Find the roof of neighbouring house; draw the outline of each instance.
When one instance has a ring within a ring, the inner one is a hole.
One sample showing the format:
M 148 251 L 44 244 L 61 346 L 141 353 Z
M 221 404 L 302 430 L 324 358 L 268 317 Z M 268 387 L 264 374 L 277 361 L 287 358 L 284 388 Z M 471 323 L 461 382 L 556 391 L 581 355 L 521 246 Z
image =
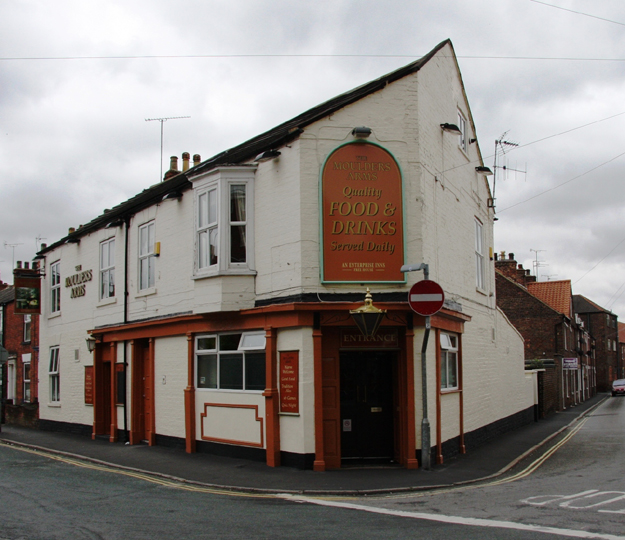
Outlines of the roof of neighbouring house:
M 594 313 L 599 312 L 606 313 L 610 313 L 612 312 L 600 306 L 582 295 L 573 295 L 573 303 L 575 312 L 580 314 L 585 313 Z
M 527 284 L 528 291 L 533 295 L 538 298 L 558 312 L 572 319 L 572 289 L 570 280 L 559 280 L 557 281 L 535 282 L 531 282 Z
M 14 301 L 15 297 L 15 290 L 13 286 L 10 286 L 6 288 L 1 290 L 0 291 L 0 304 L 5 304 Z

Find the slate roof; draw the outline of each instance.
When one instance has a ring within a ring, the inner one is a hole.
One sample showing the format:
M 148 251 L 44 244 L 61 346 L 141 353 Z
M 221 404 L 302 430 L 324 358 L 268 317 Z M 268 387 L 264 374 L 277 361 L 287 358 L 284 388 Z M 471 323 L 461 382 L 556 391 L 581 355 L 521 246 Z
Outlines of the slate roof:
M 610 313 L 612 312 L 600 306 L 582 295 L 573 295 L 573 303 L 575 312 L 580 314 L 585 313 L 595 313 L 597 312 Z
M 239 164 L 253 159 L 262 152 L 277 148 L 297 138 L 303 132 L 303 128 L 367 96 L 384 88 L 391 83 L 418 71 L 440 50 L 448 44 L 453 48 L 452 42 L 448 39 L 435 46 L 427 55 L 390 73 L 331 99 L 239 145 L 222 152 L 188 170 L 158 184 L 153 185 L 135 196 L 109 210 L 65 237 L 41 250 L 38 254 L 42 255 L 67 242 L 68 239 L 78 239 L 82 236 L 123 219 L 127 218 L 141 210 L 161 201 L 166 194 L 173 192 L 180 192 L 191 188 L 189 177 L 205 172 L 222 165 Z
M 9 303 L 15 300 L 15 290 L 13 286 L 10 286 L 2 290 L 0 290 L 0 305 Z
M 535 282 L 531 282 L 527 284 L 528 291 L 533 295 L 541 300 L 555 310 L 571 319 L 573 318 L 571 297 L 572 298 L 571 280 L 559 280 L 557 281 Z

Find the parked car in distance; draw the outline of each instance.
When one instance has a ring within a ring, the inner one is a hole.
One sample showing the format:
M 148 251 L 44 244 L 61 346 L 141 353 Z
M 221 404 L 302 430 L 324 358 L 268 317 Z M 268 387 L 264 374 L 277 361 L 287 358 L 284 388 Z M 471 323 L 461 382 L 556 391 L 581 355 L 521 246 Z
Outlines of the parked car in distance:
M 620 380 L 615 380 L 612 384 L 612 396 L 621 395 L 625 395 L 625 379 L 618 379 Z

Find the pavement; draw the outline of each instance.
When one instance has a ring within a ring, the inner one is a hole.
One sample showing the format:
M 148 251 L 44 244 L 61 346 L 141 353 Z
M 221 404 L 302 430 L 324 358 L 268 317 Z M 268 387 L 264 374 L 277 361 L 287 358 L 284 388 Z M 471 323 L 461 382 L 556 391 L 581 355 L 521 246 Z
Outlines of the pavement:
M 200 453 L 188 454 L 182 450 L 161 446 L 129 445 L 122 442 L 112 443 L 107 441 L 69 433 L 47 431 L 11 425 L 1 425 L 0 444 L 29 448 L 115 467 L 214 488 L 251 493 L 289 493 L 315 495 L 368 495 L 415 491 L 476 482 L 504 474 L 522 460 L 529 457 L 583 417 L 591 413 L 605 400 L 609 398 L 609 394 L 598 394 L 585 402 L 498 437 L 477 448 L 447 460 L 442 464 L 433 464 L 430 470 L 408 470 L 398 467 L 356 467 L 320 472 L 283 467 L 269 467 L 264 463 Z

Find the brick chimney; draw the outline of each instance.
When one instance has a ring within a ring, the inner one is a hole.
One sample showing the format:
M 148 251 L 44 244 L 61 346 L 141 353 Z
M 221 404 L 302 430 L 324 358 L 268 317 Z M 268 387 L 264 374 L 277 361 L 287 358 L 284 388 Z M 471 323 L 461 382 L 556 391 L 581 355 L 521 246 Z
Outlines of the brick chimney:
M 495 268 L 506 277 L 515 281 L 518 281 L 516 272 L 517 264 L 516 260 L 514 260 L 514 254 L 510 253 L 507 259 L 505 251 L 502 251 L 500 255 L 500 259 L 495 262 Z
M 176 156 L 171 156 L 170 161 L 170 169 L 166 172 L 164 176 L 164 180 L 166 180 L 172 177 L 177 175 L 180 171 L 178 169 L 178 157 Z
M 182 154 L 182 159 L 183 165 L 182 170 L 183 172 L 187 171 L 190 167 L 190 155 L 187 151 Z

